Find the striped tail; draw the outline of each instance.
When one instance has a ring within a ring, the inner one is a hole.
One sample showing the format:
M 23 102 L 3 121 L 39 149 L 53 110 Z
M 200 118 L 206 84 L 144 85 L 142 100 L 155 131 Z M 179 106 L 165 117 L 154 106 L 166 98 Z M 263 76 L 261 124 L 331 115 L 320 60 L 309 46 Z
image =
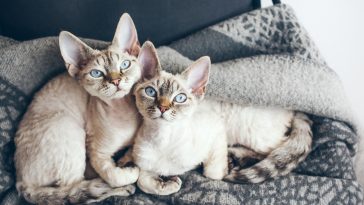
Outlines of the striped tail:
M 227 176 L 223 180 L 238 183 L 259 183 L 273 177 L 286 175 L 292 171 L 293 169 L 297 167 L 299 163 L 305 159 L 311 150 L 312 138 L 312 133 L 311 129 L 312 121 L 305 114 L 297 112 L 292 120 L 291 131 L 289 135 L 287 140 L 281 145 L 277 148 L 269 153 L 266 158 L 252 166 L 248 168 L 242 169 L 239 167 L 234 168 Z
M 27 201 L 33 203 L 43 205 L 55 205 L 76 204 L 83 203 L 89 201 L 97 201 L 113 195 L 128 196 L 134 193 L 135 187 L 131 185 L 114 189 L 109 186 L 109 185 L 99 178 L 95 179 L 81 181 L 72 185 L 68 186 L 53 187 L 49 186 L 39 187 L 34 187 L 26 186 L 21 182 L 17 182 L 17 189 Z

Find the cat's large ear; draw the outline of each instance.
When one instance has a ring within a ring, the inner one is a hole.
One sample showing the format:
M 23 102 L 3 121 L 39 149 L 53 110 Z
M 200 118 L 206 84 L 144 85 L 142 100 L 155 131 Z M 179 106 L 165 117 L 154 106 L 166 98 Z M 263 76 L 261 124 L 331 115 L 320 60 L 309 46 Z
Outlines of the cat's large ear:
M 151 79 L 160 73 L 161 67 L 157 53 L 157 52 L 152 42 L 148 41 L 146 41 L 143 45 L 140 51 L 140 53 L 138 57 L 138 60 L 142 70 L 142 78 L 143 80 L 147 80 Z
M 205 56 L 200 58 L 196 61 L 183 72 L 182 74 L 185 78 L 187 81 L 187 87 L 192 90 L 190 91 L 194 94 L 198 96 L 201 96 L 205 94 L 206 86 L 208 82 L 209 78 L 209 74 L 211 66 L 211 61 L 209 57 Z
M 127 52 L 131 55 L 138 56 L 140 49 L 140 45 L 138 41 L 138 38 L 136 29 L 134 23 L 132 19 L 128 13 L 124 13 L 121 17 L 118 23 L 114 37 L 112 41 L 112 43 L 111 48 L 116 49 L 122 52 Z
M 69 73 L 73 78 L 79 72 L 81 68 L 87 61 L 91 57 L 94 50 L 81 41 L 81 40 L 69 32 L 65 31 L 62 31 L 59 36 L 59 43 L 61 54 L 66 64 Z

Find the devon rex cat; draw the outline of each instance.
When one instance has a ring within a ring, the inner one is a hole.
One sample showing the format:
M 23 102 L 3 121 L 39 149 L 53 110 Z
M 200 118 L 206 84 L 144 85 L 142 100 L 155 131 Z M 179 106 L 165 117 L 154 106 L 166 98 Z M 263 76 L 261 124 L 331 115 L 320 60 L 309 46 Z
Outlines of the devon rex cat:
M 161 70 L 156 50 L 153 49 L 148 55 L 148 63 L 141 63 L 142 69 L 142 81 L 137 84 L 134 92 L 138 109 L 143 117 L 143 122 L 135 140 L 132 155 L 135 162 L 141 169 L 138 185 L 144 192 L 161 195 L 167 195 L 178 191 L 181 186 L 181 180 L 176 176 L 195 168 L 202 163 L 203 167 L 203 174 L 207 177 L 218 180 L 222 179 L 233 182 L 242 183 L 258 183 L 272 177 L 288 174 L 300 162 L 305 159 L 311 148 L 311 123 L 307 116 L 302 113 L 276 108 L 247 106 L 209 100 L 203 100 L 208 82 L 211 64 L 209 57 L 202 57 L 195 62 L 182 73 L 174 75 Z M 261 161 L 248 168 L 244 169 L 245 159 L 250 158 L 257 158 Z M 228 148 L 231 158 L 231 169 L 228 174 Z
M 19 126 L 15 139 L 16 147 L 15 160 L 17 180 L 16 186 L 19 192 L 30 202 L 40 204 L 63 204 L 67 202 L 76 203 L 82 202 L 90 198 L 100 199 L 112 195 L 128 196 L 136 190 L 132 184 L 137 180 L 140 170 L 136 167 L 116 167 L 111 157 L 117 150 L 130 145 L 139 124 L 139 117 L 134 104 L 128 94 L 132 87 L 140 78 L 140 68 L 137 62 L 137 56 L 140 48 L 135 27 L 132 20 L 128 14 L 124 14 L 119 21 L 115 35 L 111 45 L 105 50 L 100 51 L 92 49 L 76 37 L 68 32 L 61 32 L 59 42 L 62 56 L 65 60 L 69 75 L 62 75 L 52 80 L 36 94 Z M 84 175 L 86 167 L 86 133 L 88 136 L 89 154 L 91 162 L 97 172 L 107 183 L 99 178 L 91 180 L 85 180 Z M 125 118 L 114 118 L 121 115 Z

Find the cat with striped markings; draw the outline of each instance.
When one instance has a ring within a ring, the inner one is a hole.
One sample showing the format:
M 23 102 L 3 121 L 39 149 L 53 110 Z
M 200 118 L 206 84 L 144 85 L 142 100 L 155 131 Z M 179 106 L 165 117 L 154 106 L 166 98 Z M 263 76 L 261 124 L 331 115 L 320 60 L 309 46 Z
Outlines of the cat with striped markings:
M 312 147 L 311 122 L 305 114 L 284 109 L 263 107 L 246 106 L 210 100 L 203 100 L 209 77 L 211 63 L 209 57 L 202 57 L 180 74 L 173 75 L 161 70 L 156 51 L 153 46 L 149 53 L 148 62 L 141 63 L 143 80 L 136 85 L 134 92 L 137 108 L 143 117 L 143 121 L 134 143 L 132 154 L 134 160 L 141 170 L 137 184 L 140 189 L 148 193 L 160 195 L 168 195 L 176 192 L 180 189 L 182 181 L 177 176 L 197 167 L 199 163 L 203 165 L 203 173 L 206 177 L 238 183 L 259 183 L 269 178 L 288 174 L 306 157 Z M 257 158 L 259 162 L 247 168 L 243 168 L 247 158 Z
M 20 124 L 15 139 L 16 149 L 15 153 L 16 185 L 18 192 L 29 202 L 39 204 L 57 204 L 82 203 L 88 200 L 101 200 L 112 195 L 129 196 L 135 192 L 135 185 L 130 185 L 137 180 L 139 173 L 138 167 L 117 168 L 111 160 L 112 152 L 132 143 L 132 139 L 139 123 L 139 118 L 133 102 L 128 94 L 134 84 L 140 78 L 140 69 L 136 59 L 139 49 L 135 27 L 129 15 L 125 13 L 120 19 L 112 44 L 105 50 L 100 51 L 91 48 L 69 32 L 61 32 L 59 38 L 60 49 L 68 70 L 68 74 L 63 74 L 55 78 L 45 85 L 35 96 Z M 85 176 L 90 172 L 86 162 L 86 135 L 88 135 L 91 162 L 100 176 L 92 179 Z M 102 140 L 103 135 L 107 135 L 109 138 Z M 115 117 L 118 113 L 125 118 Z
M 79 84 L 90 94 L 88 102 L 86 115 L 87 151 L 90 163 L 99 176 L 104 180 L 112 187 L 121 187 L 136 182 L 139 175 L 139 169 L 135 166 L 119 166 L 114 161 L 113 156 L 120 150 L 132 145 L 134 136 L 139 126 L 141 120 L 130 92 L 135 83 L 140 80 L 141 72 L 137 55 L 139 55 L 140 48 L 135 27 L 130 17 L 126 16 L 124 22 L 118 26 L 116 31 L 119 35 L 106 50 L 99 51 L 91 48 L 85 44 L 75 36 L 69 33 L 61 33 L 60 38 L 60 46 L 62 55 L 67 65 L 70 75 L 77 79 Z

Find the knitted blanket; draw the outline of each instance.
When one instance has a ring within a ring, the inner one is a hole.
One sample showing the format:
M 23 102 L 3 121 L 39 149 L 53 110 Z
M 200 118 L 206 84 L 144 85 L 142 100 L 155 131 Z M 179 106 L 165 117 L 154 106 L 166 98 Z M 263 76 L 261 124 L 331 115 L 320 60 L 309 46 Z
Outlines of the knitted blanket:
M 283 107 L 308 113 L 313 121 L 313 150 L 305 161 L 289 175 L 272 179 L 260 184 L 235 184 L 207 179 L 197 170 L 189 172 L 181 177 L 184 183 L 181 190 L 177 193 L 169 196 L 156 196 L 144 194 L 139 190 L 133 195 L 125 198 L 111 197 L 97 204 L 274 204 L 363 204 L 363 192 L 356 179 L 351 158 L 355 155 L 358 138 L 356 131 L 357 126 L 353 117 L 340 81 L 335 73 L 327 65 L 307 33 L 299 23 L 292 9 L 286 5 L 282 4 L 243 14 L 222 22 L 168 45 L 157 48 L 163 68 L 171 72 L 180 72 L 194 60 L 203 55 L 209 55 L 213 62 L 210 81 L 206 97 L 240 104 Z M 14 146 L 13 140 L 17 125 L 33 94 L 51 78 L 65 70 L 64 63 L 60 55 L 57 36 L 22 42 L 0 37 L 0 188 L 0 204 L 25 204 L 17 195 L 14 185 L 15 179 L 13 160 Z M 104 48 L 109 43 L 92 40 L 84 40 L 94 48 Z

